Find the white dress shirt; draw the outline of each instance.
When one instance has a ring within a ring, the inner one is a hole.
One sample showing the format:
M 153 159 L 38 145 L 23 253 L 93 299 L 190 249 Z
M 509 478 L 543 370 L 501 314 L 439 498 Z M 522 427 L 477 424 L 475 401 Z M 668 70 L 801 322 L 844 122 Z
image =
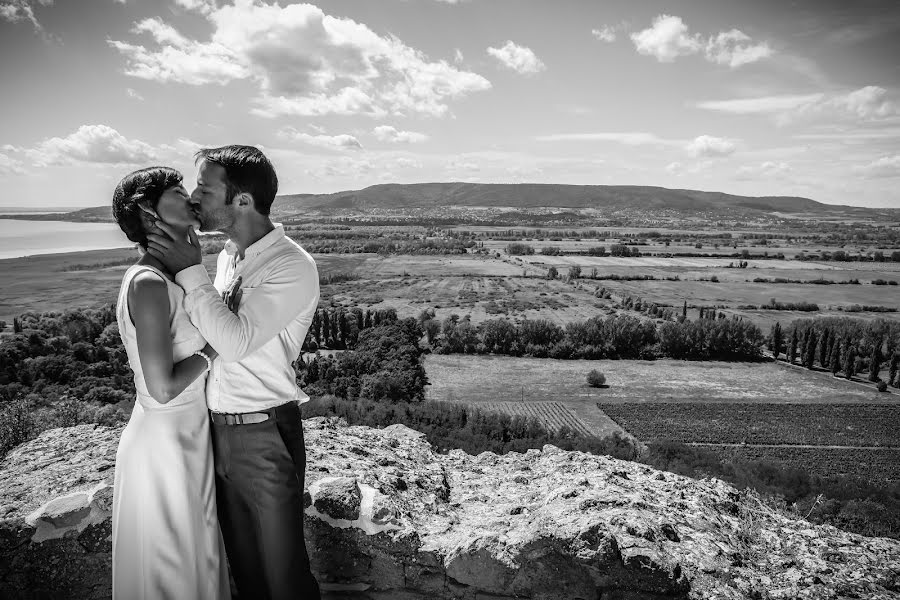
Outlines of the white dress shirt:
M 306 402 L 310 398 L 297 386 L 295 372 L 291 363 L 297 358 L 317 307 L 320 294 L 318 272 L 313 258 L 298 244 L 285 236 L 283 226 L 276 224 L 275 229 L 247 248 L 241 261 L 236 245 L 229 241 L 218 257 L 215 282 L 211 282 L 203 264 L 184 269 L 176 275 L 176 282 L 185 290 L 184 307 L 192 322 L 206 340 L 219 354 L 207 379 L 206 393 L 208 408 L 216 412 L 237 413 L 260 411 L 289 401 Z M 222 294 L 238 276 L 242 278 L 240 305 L 235 315 L 223 302 Z

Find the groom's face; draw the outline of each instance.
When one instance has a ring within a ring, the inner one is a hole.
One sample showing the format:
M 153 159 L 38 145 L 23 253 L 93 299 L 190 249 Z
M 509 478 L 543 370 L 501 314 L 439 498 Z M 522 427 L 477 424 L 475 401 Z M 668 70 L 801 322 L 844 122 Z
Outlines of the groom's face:
M 226 172 L 224 167 L 218 164 L 204 160 L 199 166 L 197 185 L 191 196 L 191 200 L 199 210 L 200 231 L 220 231 L 230 228 L 234 222 L 234 204 L 227 202 L 228 189 Z

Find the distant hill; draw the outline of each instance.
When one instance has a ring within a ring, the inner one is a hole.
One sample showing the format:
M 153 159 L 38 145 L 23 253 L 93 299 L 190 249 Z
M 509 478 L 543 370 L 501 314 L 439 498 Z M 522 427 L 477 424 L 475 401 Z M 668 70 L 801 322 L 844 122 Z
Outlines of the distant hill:
M 478 207 L 609 209 L 667 209 L 681 211 L 702 211 L 732 208 L 796 213 L 844 211 L 855 207 L 838 207 L 799 197 L 746 197 L 720 193 L 646 186 L 566 185 L 556 184 L 489 184 L 467 183 L 427 183 L 423 184 L 381 184 L 358 190 L 319 195 L 305 194 L 279 196 L 277 203 L 279 212 L 290 213 L 294 209 L 337 209 L 365 211 L 375 209 Z
M 450 182 L 415 184 L 383 184 L 329 194 L 295 194 L 278 196 L 271 212 L 275 218 L 335 214 L 363 214 L 371 212 L 415 210 L 427 212 L 441 210 L 487 208 L 529 211 L 543 208 L 580 211 L 594 209 L 617 210 L 674 211 L 686 213 L 714 213 L 757 212 L 825 218 L 847 217 L 900 219 L 900 211 L 893 209 L 878 209 L 821 203 L 807 198 L 788 196 L 749 197 L 716 192 L 646 186 L 533 184 L 490 184 Z M 112 222 L 111 207 L 100 206 L 63 214 L 14 217 L 35 220 L 60 220 L 84 222 Z

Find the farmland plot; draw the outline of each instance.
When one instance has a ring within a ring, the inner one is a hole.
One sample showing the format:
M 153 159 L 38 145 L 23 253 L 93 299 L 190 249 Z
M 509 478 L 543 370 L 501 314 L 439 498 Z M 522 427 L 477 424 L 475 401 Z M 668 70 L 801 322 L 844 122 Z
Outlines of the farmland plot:
M 680 442 L 813 445 L 820 446 L 900 447 L 900 434 L 895 427 L 900 418 L 900 404 L 789 404 L 730 403 L 602 403 L 600 408 L 626 430 L 645 442 L 668 439 Z
M 836 476 L 849 476 L 861 478 L 874 483 L 900 483 L 900 449 L 890 448 L 843 449 L 818 447 L 764 447 L 747 445 L 739 446 L 720 446 L 715 449 L 716 454 L 725 459 L 760 460 L 768 462 L 777 462 L 798 468 L 821 477 Z
M 590 428 L 570 410 L 560 403 L 556 402 L 485 402 L 477 405 L 478 407 L 488 411 L 502 413 L 511 416 L 520 416 L 534 418 L 550 431 L 557 433 L 564 425 L 579 436 L 590 437 L 594 435 Z
M 609 301 L 594 297 L 592 290 L 577 289 L 562 282 L 530 277 L 445 276 L 441 277 L 408 276 L 364 279 L 322 286 L 322 301 L 345 306 L 361 306 L 375 309 L 394 308 L 401 317 L 416 316 L 424 309 L 433 308 L 439 320 L 453 314 L 461 316 L 470 315 L 473 322 L 496 318 L 507 318 L 515 320 L 544 318 L 562 325 L 575 320 L 579 321 L 613 312 Z

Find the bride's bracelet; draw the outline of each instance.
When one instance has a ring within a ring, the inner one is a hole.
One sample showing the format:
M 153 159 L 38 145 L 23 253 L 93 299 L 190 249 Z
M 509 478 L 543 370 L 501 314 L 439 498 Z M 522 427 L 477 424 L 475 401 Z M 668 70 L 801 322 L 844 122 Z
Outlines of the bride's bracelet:
M 197 350 L 192 354 L 200 356 L 205 359 L 206 363 L 207 363 L 207 367 L 206 371 L 210 371 L 211 373 L 212 367 L 212 360 L 208 354 L 202 350 Z

